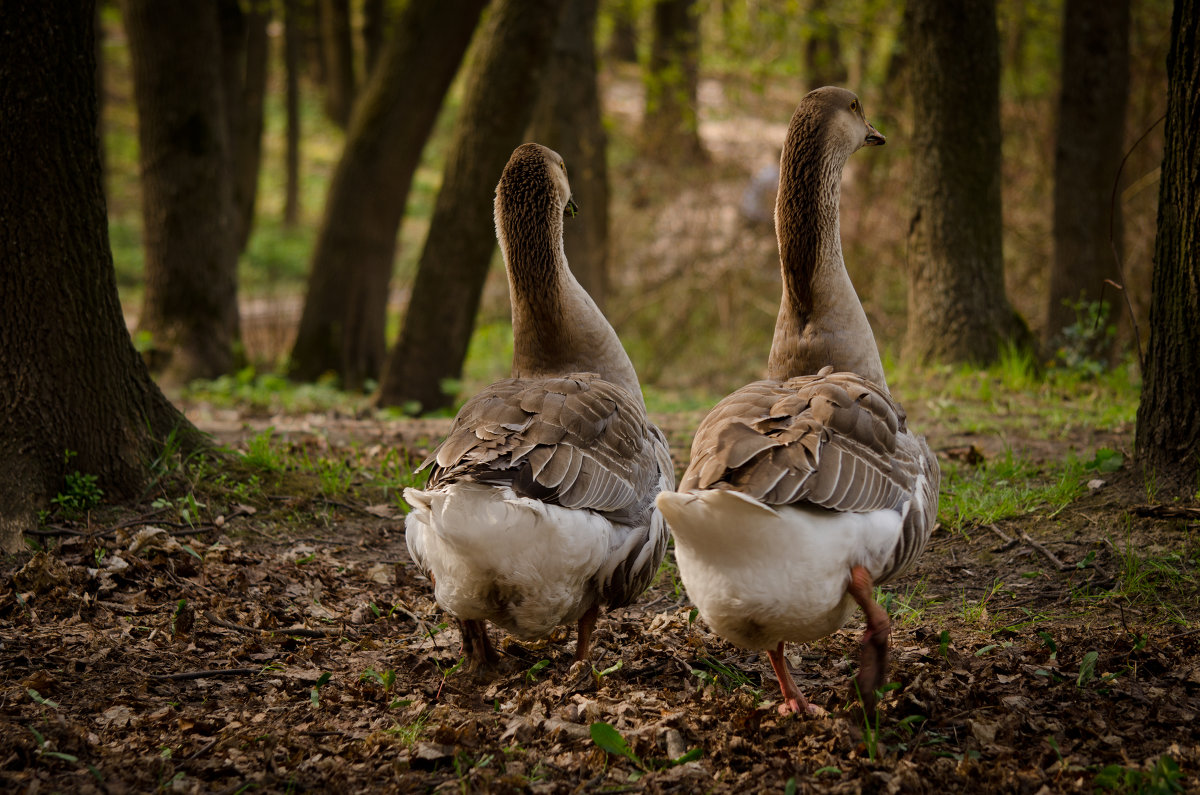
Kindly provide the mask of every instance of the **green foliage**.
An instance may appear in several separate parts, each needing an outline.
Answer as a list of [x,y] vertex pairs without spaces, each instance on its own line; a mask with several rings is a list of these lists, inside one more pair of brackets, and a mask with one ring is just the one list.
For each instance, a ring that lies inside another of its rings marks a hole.
[[1063,329],[1061,343],[1054,355],[1054,364],[1067,370],[1093,377],[1099,375],[1108,369],[1107,359],[1116,335],[1116,326],[1110,322],[1110,305],[1105,301],[1065,301],[1065,305],[1071,308],[1075,316],[1075,322]]
[[279,374],[258,371],[253,367],[246,367],[234,374],[222,376],[212,380],[195,380],[184,391],[185,400],[208,402],[212,406],[250,408],[272,413],[326,412],[334,410],[356,413],[367,408],[368,398],[365,394],[345,392],[336,387],[336,379],[328,378],[312,383],[296,383]]
[[[99,476],[92,474],[86,474],[76,470],[64,476],[64,490],[51,498],[51,502],[65,517],[74,518],[99,505],[104,495],[103,490],[98,486]],[[64,454],[64,463],[68,465],[72,457],[77,455],[76,451],[66,450]]]
[[[948,530],[961,532],[973,526],[990,524],[1002,519],[1023,516],[1044,508],[1051,517],[1084,493],[1087,467],[1072,455],[1060,465],[1037,466],[1030,462],[1016,458],[1010,449],[1004,457],[988,461],[975,468],[951,464],[944,467],[938,518]],[[1104,461],[1111,460],[1111,456],[1104,456]],[[1096,458],[1091,463],[1098,466]]]
[[1153,767],[1146,771],[1114,764],[1106,766],[1098,772],[1093,780],[1093,786],[1122,793],[1136,793],[1140,795],[1163,795],[1185,791],[1182,782],[1184,775],[1173,758],[1164,754],[1155,763]]
[[697,747],[674,759],[667,760],[643,759],[634,753],[623,736],[612,725],[605,722],[596,722],[590,725],[590,734],[594,743],[609,754],[625,758],[633,763],[638,769],[631,773],[630,780],[635,782],[644,774],[655,770],[664,769],[699,759],[703,754],[703,749]]

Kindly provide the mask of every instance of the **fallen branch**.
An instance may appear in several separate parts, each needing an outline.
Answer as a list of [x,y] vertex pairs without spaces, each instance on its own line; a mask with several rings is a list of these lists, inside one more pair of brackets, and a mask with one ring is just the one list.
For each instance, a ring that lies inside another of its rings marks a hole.
[[1200,519],[1200,507],[1165,505],[1143,505],[1131,507],[1130,512],[1137,516],[1147,518],[1178,519]]
[[1016,545],[1019,541],[1010,537],[1003,532],[994,524],[987,525],[988,529],[997,535],[1005,542],[1004,545],[994,550],[996,552],[1004,552]]
[[232,630],[250,633],[258,633],[279,634],[291,636],[316,638],[337,637],[344,635],[348,637],[355,637],[355,635],[344,630],[328,630],[304,628],[285,628],[262,629],[246,626],[222,619],[210,611],[205,611],[204,616],[209,622],[215,625]]
[[192,671],[169,674],[149,674],[151,679],[180,681],[206,678],[255,675],[261,672],[262,668],[236,668],[232,669],[219,669]]
[[1066,571],[1073,567],[1064,563],[1042,544],[1033,540],[1024,530],[1020,530],[1020,539],[1045,556],[1050,562],[1054,564],[1059,571]]

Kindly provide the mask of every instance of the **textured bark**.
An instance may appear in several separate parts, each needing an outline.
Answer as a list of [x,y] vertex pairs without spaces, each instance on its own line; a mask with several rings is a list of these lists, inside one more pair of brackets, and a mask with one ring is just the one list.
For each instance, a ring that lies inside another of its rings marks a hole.
[[285,197],[283,219],[284,225],[290,227],[295,226],[299,219],[299,182],[301,131],[300,126],[299,95],[301,32],[299,3],[295,0],[284,0],[284,49],[286,128],[285,161]]
[[415,400],[427,411],[448,405],[453,397],[442,390],[443,380],[459,378],[473,328],[488,267],[496,246],[493,215],[494,188],[506,162],[526,131],[538,93],[539,83],[565,5],[555,0],[502,0],[491,9],[488,25],[469,74],[462,112],[448,153],[445,170],[400,338],[389,358],[378,398],[382,405],[401,405]]
[[1001,140],[999,116],[999,58],[994,0],[963,4],[949,0],[909,0],[905,21],[911,64],[915,127],[913,134],[913,209],[908,242],[910,275],[906,353],[917,359],[987,364],[998,357],[1006,340],[1024,346],[1031,343],[1029,330],[1009,304],[1004,288],[1001,240]]
[[1200,0],[1175,0],[1168,68],[1168,99],[1150,316],[1150,336],[1144,370],[1144,387],[1137,418],[1136,451],[1149,476],[1171,479],[1185,487],[1187,496],[1194,495],[1200,468],[1200,323],[1200,191],[1200,23]]
[[238,253],[244,250],[252,229],[262,148],[263,114],[268,58],[267,26],[270,19],[270,5],[262,3],[251,3],[244,7],[240,0],[221,0],[219,6],[221,27],[222,79],[231,156],[233,201],[234,245]]
[[564,15],[542,83],[541,93],[533,114],[529,138],[557,151],[567,164],[574,199],[583,212],[564,228],[564,246],[570,269],[603,311],[606,293],[609,189],[606,151],[607,139],[603,125],[598,87],[595,45],[596,0],[567,0]]
[[1103,293],[1112,302],[1115,290],[1103,287],[1105,278],[1120,283],[1113,250],[1120,251],[1121,229],[1120,203],[1111,201],[1123,150],[1124,124],[1128,101],[1130,0],[1095,3],[1084,0],[1066,0],[1062,44],[1062,79],[1055,161],[1054,216],[1054,255],[1046,314],[1045,338],[1052,341],[1065,327],[1075,322],[1075,312],[1070,303],[1099,300]]
[[[38,510],[47,507],[49,497],[63,490],[65,473],[77,471],[99,476],[98,484],[110,499],[137,494],[147,479],[146,465],[161,448],[156,442],[178,427],[188,445],[199,440],[193,429],[160,393],[131,342],[122,317],[109,244],[96,134],[94,19],[92,3],[61,0],[8,0],[0,5],[0,118],[4,119],[4,144],[0,151],[0,295],[0,550],[13,553],[21,546],[21,533],[36,526]],[[67,464],[64,459],[67,449],[76,453]]]
[[324,108],[327,116],[340,127],[345,128],[349,123],[357,90],[352,29],[350,17],[350,0],[320,0],[321,33],[325,67],[324,94]]
[[377,378],[384,364],[387,296],[399,229],[412,179],[424,145],[478,21],[486,0],[446,0],[436,3],[415,2],[408,4],[357,108],[331,186],[309,276],[305,306],[291,358],[291,377],[310,381],[329,371],[339,374],[346,389],[359,389],[367,378]]
[[146,287],[140,327],[153,335],[155,350],[152,363],[170,381],[211,378],[229,371],[234,365],[233,345],[238,338],[238,321],[231,162],[221,76],[221,44],[216,5],[205,3],[160,3],[155,0],[126,0],[123,7],[135,83],[142,178]]
[[698,132],[698,71],[700,40],[699,13],[695,0],[655,0],[653,8],[653,33],[649,67],[645,74],[646,103],[642,132],[645,151],[655,156],[672,160],[700,160],[706,156]]

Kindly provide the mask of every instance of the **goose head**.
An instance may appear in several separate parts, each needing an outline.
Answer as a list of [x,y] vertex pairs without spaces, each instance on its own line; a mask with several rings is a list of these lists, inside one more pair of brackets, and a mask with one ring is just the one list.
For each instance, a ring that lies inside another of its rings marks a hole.
[[876,146],[885,144],[886,138],[866,119],[861,102],[853,92],[840,87],[826,86],[812,91],[801,100],[795,114],[796,118],[806,117],[812,127],[823,131],[824,147],[829,156],[842,164],[856,151],[863,146]]
[[579,210],[573,199],[564,160],[558,153],[540,144],[525,143],[515,149],[504,169],[496,189],[494,209],[497,233],[503,250],[507,250],[509,238],[519,236],[523,237],[542,227],[559,232],[563,216],[574,216]]

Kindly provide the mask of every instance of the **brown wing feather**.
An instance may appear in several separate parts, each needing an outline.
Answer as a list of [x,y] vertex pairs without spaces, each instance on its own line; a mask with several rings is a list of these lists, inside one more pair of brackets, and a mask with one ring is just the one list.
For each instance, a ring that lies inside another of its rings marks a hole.
[[594,510],[616,521],[631,523],[643,519],[652,504],[662,472],[674,481],[664,438],[647,420],[644,411],[625,390],[592,374],[585,373],[547,379],[508,379],[496,382],[468,401],[458,413],[449,436],[433,454],[430,486],[463,478],[510,485],[517,493],[567,507]]
[[681,490],[732,488],[772,505],[807,503],[839,511],[863,511],[898,508],[910,498],[918,476],[924,471],[919,447],[905,443],[910,438],[902,409],[879,387],[854,373],[823,373],[784,381],[762,381],[751,384],[724,398],[702,422],[693,441],[692,460],[680,486]]

